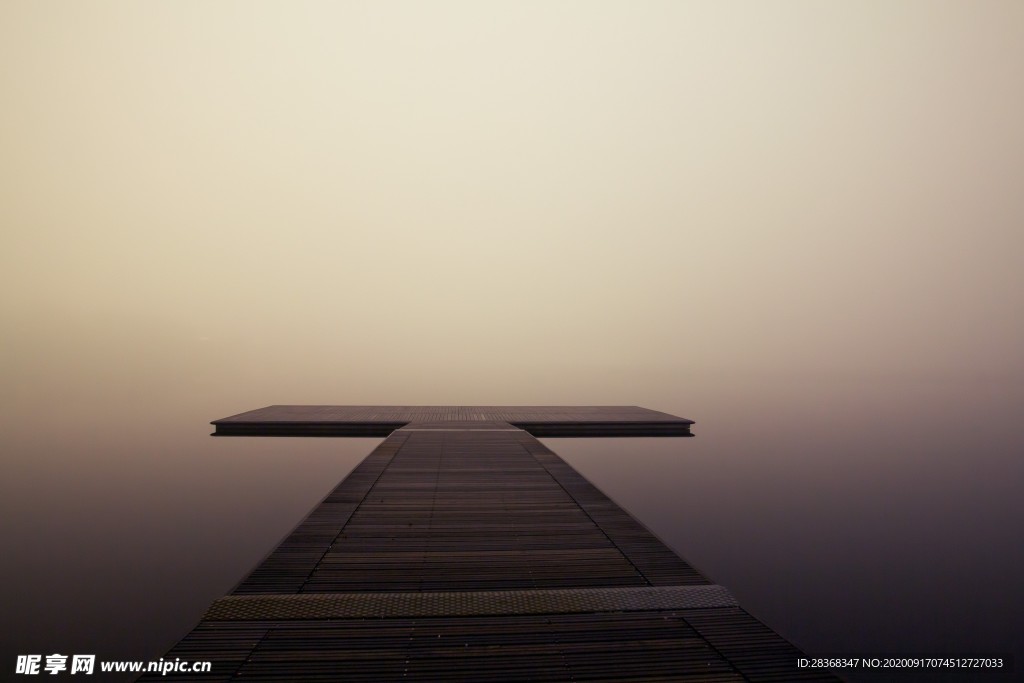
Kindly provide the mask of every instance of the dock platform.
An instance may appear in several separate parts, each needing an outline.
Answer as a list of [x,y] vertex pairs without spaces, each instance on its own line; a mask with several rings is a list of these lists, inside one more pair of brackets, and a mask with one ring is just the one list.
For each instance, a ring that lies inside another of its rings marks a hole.
[[637,407],[404,407],[274,406],[215,421],[216,435],[380,435],[386,437],[232,593],[218,600],[164,659],[212,660],[210,674],[175,674],[176,680],[485,681],[835,681],[828,673],[796,668],[801,651],[741,608],[728,590],[704,577],[536,438],[540,436],[689,435],[692,421]]

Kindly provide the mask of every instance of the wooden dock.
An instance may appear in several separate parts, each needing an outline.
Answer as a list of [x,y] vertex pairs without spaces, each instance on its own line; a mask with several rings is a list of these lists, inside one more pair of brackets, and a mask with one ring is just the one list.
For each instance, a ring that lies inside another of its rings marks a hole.
[[387,438],[229,595],[213,603],[198,625],[164,659],[213,660],[213,671],[206,676],[175,674],[176,680],[505,681],[762,681],[837,680],[826,674],[796,668],[801,651],[739,607],[730,592],[701,575],[538,440],[535,435],[688,435],[691,421],[636,407],[392,407],[274,406],[213,422],[217,435],[290,435],[387,434]]

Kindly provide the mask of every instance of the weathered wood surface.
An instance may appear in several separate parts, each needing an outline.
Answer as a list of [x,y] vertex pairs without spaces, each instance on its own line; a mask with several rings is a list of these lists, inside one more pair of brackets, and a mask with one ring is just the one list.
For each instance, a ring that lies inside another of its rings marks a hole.
[[230,595],[215,603],[201,622],[165,658],[214,661],[213,671],[204,677],[175,674],[176,680],[230,680],[448,681],[452,680],[551,681],[764,681],[836,680],[824,673],[797,669],[798,649],[737,606],[731,595],[696,571],[533,436],[481,410],[475,414],[417,416],[384,440]]
[[216,436],[386,436],[396,429],[415,423],[444,423],[450,426],[466,426],[482,422],[496,422],[506,423],[540,437],[607,436],[688,436],[694,421],[635,406],[332,406],[274,405],[214,421]]

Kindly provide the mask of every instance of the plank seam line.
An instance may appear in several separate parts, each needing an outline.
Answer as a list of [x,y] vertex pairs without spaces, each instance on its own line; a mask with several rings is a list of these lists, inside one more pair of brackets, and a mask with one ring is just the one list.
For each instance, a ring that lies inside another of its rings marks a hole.
[[256,594],[227,596],[215,602],[204,616],[205,621],[307,620],[349,618],[395,618],[551,614],[678,610],[739,607],[735,597],[724,587],[717,585],[693,586],[653,586],[577,589],[469,591],[320,593],[282,594]]

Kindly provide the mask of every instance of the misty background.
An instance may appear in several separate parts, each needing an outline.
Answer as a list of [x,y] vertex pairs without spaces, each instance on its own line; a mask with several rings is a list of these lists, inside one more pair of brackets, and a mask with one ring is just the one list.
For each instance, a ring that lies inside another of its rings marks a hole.
[[1019,425],[1024,389],[1024,5],[1014,2],[885,1],[851,3],[781,2],[4,2],[0,7],[0,384],[0,541],[4,546],[2,668],[18,653],[95,652],[112,659],[158,658],[372,448],[376,439],[208,439],[210,420],[270,404],[636,404],[696,420],[694,439],[549,440],[545,442],[763,620],[810,652],[1020,652],[1024,441]]

